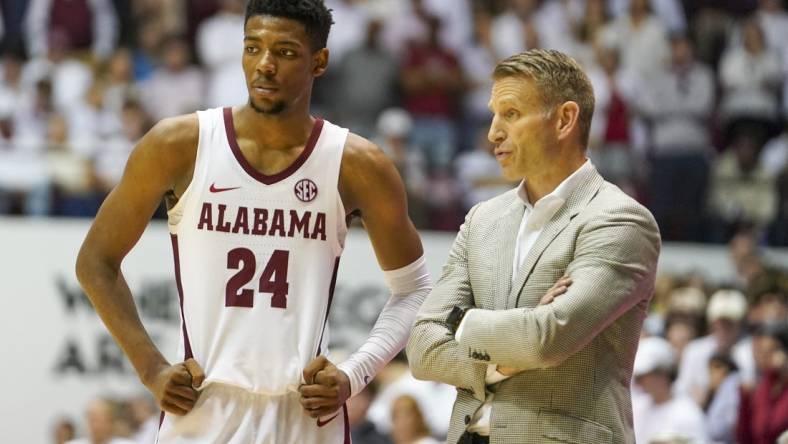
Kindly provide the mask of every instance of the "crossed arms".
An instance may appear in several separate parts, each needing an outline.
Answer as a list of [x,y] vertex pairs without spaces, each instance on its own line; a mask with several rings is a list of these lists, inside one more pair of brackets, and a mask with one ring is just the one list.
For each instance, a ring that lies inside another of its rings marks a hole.
[[[487,363],[522,370],[555,367],[584,347],[615,320],[651,294],[660,244],[657,226],[647,211],[639,207],[632,207],[589,220],[577,235],[574,258],[564,273],[572,278],[572,284],[566,293],[551,303],[533,308],[517,308],[505,310],[470,310],[463,321],[463,333],[459,343],[453,336],[445,322],[453,306],[474,307],[474,299],[468,268],[468,239],[476,206],[468,215],[456,239],[440,279],[420,310],[407,350],[413,373],[417,378],[440,381],[472,392],[480,400],[484,400],[484,380]],[[469,356],[468,350],[484,350],[484,361]],[[495,277],[506,280],[510,276]]]

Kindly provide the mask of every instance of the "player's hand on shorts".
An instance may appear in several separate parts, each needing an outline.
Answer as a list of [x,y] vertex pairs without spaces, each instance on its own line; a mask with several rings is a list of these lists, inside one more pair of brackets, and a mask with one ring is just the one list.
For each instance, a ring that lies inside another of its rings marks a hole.
[[308,415],[314,418],[320,418],[335,412],[341,407],[350,396],[350,382],[346,374],[340,370],[324,356],[319,356],[308,364],[303,373],[305,383],[299,387],[300,396],[300,402]]
[[199,398],[198,390],[205,377],[204,372],[197,362],[190,358],[184,362],[173,365],[162,367],[148,387],[162,410],[177,415],[184,415],[192,409]]
[[546,305],[552,302],[554,298],[559,296],[567,292],[572,283],[572,279],[568,276],[564,276],[557,281],[542,297],[538,305]]
[[[572,279],[568,276],[564,276],[557,281],[542,297],[540,300],[539,305],[546,305],[552,302],[557,297],[566,293],[569,287],[572,283]],[[496,370],[500,373],[506,376],[512,376],[520,372],[516,368],[504,366],[498,366]]]

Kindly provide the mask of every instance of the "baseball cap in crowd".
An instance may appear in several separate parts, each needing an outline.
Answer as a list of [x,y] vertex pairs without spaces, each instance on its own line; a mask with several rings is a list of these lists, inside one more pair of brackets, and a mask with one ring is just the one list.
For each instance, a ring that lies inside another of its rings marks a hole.
[[390,137],[406,137],[411,130],[414,123],[411,116],[406,110],[399,108],[388,108],[381,113],[377,121],[377,129],[382,135]]
[[706,306],[706,294],[701,290],[694,287],[680,287],[672,291],[669,296],[668,307],[669,311],[676,312],[696,314],[702,316]]
[[666,340],[660,337],[653,336],[641,339],[639,344],[634,363],[633,374],[635,377],[647,374],[659,369],[668,371],[672,371],[676,364],[676,354],[670,343]]
[[707,308],[707,320],[710,322],[723,318],[738,321],[742,320],[745,316],[747,312],[747,301],[743,293],[737,290],[719,290],[712,295]]

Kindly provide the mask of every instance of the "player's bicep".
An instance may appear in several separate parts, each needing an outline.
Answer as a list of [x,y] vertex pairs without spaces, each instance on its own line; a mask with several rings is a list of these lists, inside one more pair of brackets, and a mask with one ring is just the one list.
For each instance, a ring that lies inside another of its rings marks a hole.
[[[119,262],[138,241],[153,214],[160,204],[165,193],[172,189],[178,177],[183,171],[187,159],[178,159],[178,146],[166,138],[174,136],[162,134],[169,126],[162,125],[154,129],[141,140],[130,155],[119,183],[108,195],[98,212],[84,243],[83,250],[91,251],[95,255],[105,260]],[[178,128],[170,128],[174,133]]]

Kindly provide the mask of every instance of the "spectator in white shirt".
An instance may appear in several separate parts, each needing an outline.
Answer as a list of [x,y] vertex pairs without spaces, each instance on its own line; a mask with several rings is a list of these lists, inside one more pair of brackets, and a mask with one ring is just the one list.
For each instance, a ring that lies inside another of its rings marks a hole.
[[634,362],[633,373],[635,384],[643,391],[638,395],[633,397],[633,419],[636,442],[646,444],[665,441],[665,438],[690,440],[695,443],[706,443],[703,411],[688,397],[673,394],[671,386],[675,373],[676,360],[675,352],[667,341],[658,337],[647,337],[641,339]]
[[12,142],[15,151],[34,153],[39,153],[43,151],[42,144],[46,134],[50,116],[55,112],[52,95],[52,84],[47,78],[37,81],[30,93],[23,95],[18,105],[13,111],[12,122],[13,133]]
[[786,13],[780,0],[759,0],[759,7],[756,13],[756,18],[764,32],[766,43],[782,60],[783,71],[788,73],[788,13]]
[[649,0],[631,0],[628,13],[620,17],[604,28],[600,34],[600,42],[606,46],[618,48],[621,52],[622,67],[626,70],[632,70],[645,79],[662,68],[669,57],[668,32],[663,23],[650,12]]
[[767,46],[763,31],[756,18],[751,18],[742,23],[742,45],[728,48],[721,61],[719,74],[723,90],[723,99],[721,105],[721,111],[726,123],[731,124],[738,120],[753,120],[766,125],[776,124],[778,113],[778,92],[782,84],[782,75],[779,56]]
[[[668,29],[670,33],[685,32],[687,25],[683,6],[681,0],[650,0],[650,5],[656,15]],[[626,14],[632,0],[610,0],[611,10],[613,14],[616,18]]]
[[778,176],[788,165],[788,114],[784,118],[783,128],[782,132],[767,142],[764,146],[759,157],[759,165],[766,173],[772,176]]
[[328,0],[326,3],[328,7],[332,9],[332,16],[336,26],[332,28],[331,32],[328,37],[327,46],[330,52],[332,63],[335,64],[339,63],[349,51],[362,45],[366,37],[368,24],[371,18],[367,10],[365,2],[360,2],[357,0]]
[[739,369],[741,378],[746,381],[754,379],[754,363],[752,355],[752,346],[750,341],[740,339],[744,321],[747,311],[747,301],[741,292],[734,290],[720,290],[713,294],[707,307],[707,320],[709,324],[710,334],[692,341],[685,348],[679,368],[678,378],[675,383],[674,388],[677,395],[690,396],[699,405],[703,405],[710,387],[708,364],[712,355],[719,351],[728,351]]
[[101,146],[99,150],[95,153],[94,162],[96,174],[100,188],[107,193],[119,183],[129,156],[134,146],[139,140],[152,126],[150,118],[137,101],[129,100],[124,104],[121,116],[121,131],[108,138]]
[[220,9],[216,14],[202,22],[197,29],[196,40],[197,55],[202,63],[207,69],[207,84],[208,90],[205,106],[210,107],[228,106],[244,103],[248,97],[245,80],[242,69],[242,64],[244,28],[244,0],[220,0]]
[[[470,0],[398,0],[390,2],[392,6],[388,11],[382,37],[384,46],[395,55],[401,55],[410,42],[427,39],[430,31],[426,21],[430,16],[440,17],[445,24],[440,30],[439,39],[441,46],[462,52],[470,39],[472,27]],[[368,2],[372,4],[377,2]]]
[[46,54],[29,60],[25,65],[22,72],[23,87],[32,90],[38,82],[44,79],[51,81],[53,103],[59,112],[66,113],[81,102],[93,81],[93,73],[87,65],[73,56],[72,47],[69,38],[65,33],[58,31],[51,31],[49,35],[49,46]]
[[480,129],[489,127],[490,112],[488,106],[493,82],[490,75],[498,59],[492,43],[492,16],[486,8],[477,5],[473,11],[474,32],[471,41],[466,49],[458,54],[466,83],[466,89],[463,100],[463,111],[464,119],[467,123],[462,130],[462,139],[468,143],[473,143],[476,132]]
[[538,2],[534,0],[510,0],[507,10],[495,17],[492,26],[492,43],[496,53],[496,57],[499,61],[510,55],[541,46],[537,25],[539,21],[535,19],[538,9]]
[[190,63],[191,55],[188,43],[180,37],[171,36],[164,40],[162,51],[162,57],[163,65],[156,70],[153,75],[143,86],[144,104],[154,120],[160,120],[164,118],[193,112],[203,107],[203,80],[202,73],[199,68]]
[[659,225],[664,238],[672,240],[701,240],[703,233],[699,218],[693,210],[703,207],[709,173],[709,158],[711,150],[710,120],[714,109],[715,87],[713,73],[709,68],[695,60],[693,46],[688,38],[675,35],[671,42],[671,54],[670,63],[655,70],[649,77],[646,88],[639,101],[639,108],[642,115],[650,123],[652,164],[649,180],[650,207]]

